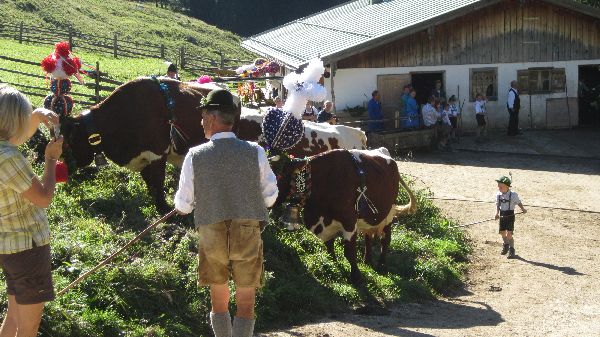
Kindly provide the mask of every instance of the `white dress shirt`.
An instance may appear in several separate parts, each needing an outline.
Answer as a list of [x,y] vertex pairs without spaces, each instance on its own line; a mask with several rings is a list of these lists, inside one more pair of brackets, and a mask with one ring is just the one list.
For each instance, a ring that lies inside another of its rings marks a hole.
[[[191,156],[189,151],[184,160],[181,171],[178,188],[174,198],[175,208],[182,213],[187,214],[192,212],[195,207],[194,192],[194,173]],[[266,207],[271,207],[276,200],[278,193],[277,183],[276,178],[269,164],[265,151],[262,147],[258,147],[258,161],[260,173],[260,181],[262,190],[262,194]],[[218,139],[231,138],[237,138],[233,132],[220,132],[212,136],[209,141],[213,141]]]
[[476,114],[485,114],[486,112],[486,100],[477,100],[475,103],[475,110]]
[[[518,90],[514,88],[511,87],[509,90],[508,94],[508,98],[507,103],[509,109],[513,109],[516,96],[515,95],[515,91],[518,95]],[[513,91],[514,89],[514,93]]]
[[423,107],[422,112],[422,113],[424,124],[425,126],[429,126],[433,125],[437,123],[439,117],[441,117],[440,113],[436,110],[434,106],[429,103],[428,103]]

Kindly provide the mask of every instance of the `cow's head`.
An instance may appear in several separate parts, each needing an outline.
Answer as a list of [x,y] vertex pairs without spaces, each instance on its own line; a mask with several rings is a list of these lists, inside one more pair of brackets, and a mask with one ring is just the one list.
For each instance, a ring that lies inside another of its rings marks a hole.
[[292,192],[292,187],[293,179],[296,179],[296,174],[307,165],[307,159],[295,159],[290,157],[285,154],[280,154],[269,158],[270,164],[276,176],[279,193],[273,208],[283,212],[282,222],[287,225],[289,230],[299,229],[301,227],[298,215],[301,202],[298,195]]
[[89,145],[87,132],[85,126],[81,123],[80,118],[66,117],[61,123],[61,133],[64,137],[63,152],[66,159],[70,166],[74,164],[74,167],[71,169],[84,167],[90,165],[92,162],[94,157],[94,153],[91,145]]

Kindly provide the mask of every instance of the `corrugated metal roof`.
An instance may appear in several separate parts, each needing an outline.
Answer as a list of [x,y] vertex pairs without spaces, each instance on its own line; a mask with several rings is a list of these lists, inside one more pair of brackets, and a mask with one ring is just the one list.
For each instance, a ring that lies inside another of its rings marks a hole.
[[318,56],[326,57],[355,46],[367,43],[371,41],[444,15],[476,3],[489,2],[484,0],[388,0],[372,5],[370,0],[356,0],[292,22],[246,39],[242,43],[243,47],[279,60],[293,67],[297,67]]
[[[471,9],[481,8],[500,1],[501,0],[384,0],[376,4],[371,4],[371,0],[357,0],[311,15],[246,39],[242,42],[242,46],[259,54],[274,58],[294,68],[299,67],[318,55],[327,61],[330,56],[386,39],[392,34],[416,28],[422,28],[448,20],[450,16]],[[571,0],[545,0],[549,2],[600,18],[600,13],[598,9],[583,5]]]

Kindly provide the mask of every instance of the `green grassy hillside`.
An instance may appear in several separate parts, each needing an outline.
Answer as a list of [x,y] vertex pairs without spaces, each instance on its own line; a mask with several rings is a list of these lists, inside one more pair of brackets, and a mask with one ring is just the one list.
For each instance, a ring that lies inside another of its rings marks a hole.
[[[75,52],[84,62],[95,66],[96,62],[100,62],[100,70],[115,80],[126,82],[141,76],[164,74],[166,67],[165,62],[157,59],[130,58],[124,59],[116,59],[107,55],[84,51]],[[0,39],[0,55],[35,62],[40,62],[47,55],[52,52],[52,47],[35,45],[27,43],[21,44],[12,40]],[[43,79],[7,72],[0,69],[0,82],[15,83],[28,86],[43,87],[48,86],[49,82]],[[0,59],[0,68],[44,76],[43,71],[39,65],[28,65]],[[93,90],[84,86],[74,84],[72,92],[94,95]],[[192,79],[198,76],[182,69],[179,73],[182,79]],[[35,106],[43,106],[43,98],[33,96],[29,98]],[[75,104],[74,111],[75,115],[80,111],[81,107]],[[94,82],[90,77],[83,76],[85,82]],[[49,93],[49,88],[46,92],[36,90],[34,92]],[[107,96],[108,92],[103,92],[102,96]],[[75,78],[71,79],[76,82]]]
[[229,57],[245,59],[252,58],[252,55],[240,47],[240,38],[232,33],[224,31],[198,20],[179,13],[175,13],[169,10],[156,7],[151,3],[145,3],[123,0],[82,0],[60,1],[32,0],[2,0],[0,4],[1,21],[15,23],[23,21],[25,25],[29,25],[67,29],[71,27],[80,33],[111,37],[117,32],[120,38],[125,38],[157,44],[165,44],[169,50],[176,51],[179,46],[194,47],[200,56],[215,56],[213,50],[220,50]]

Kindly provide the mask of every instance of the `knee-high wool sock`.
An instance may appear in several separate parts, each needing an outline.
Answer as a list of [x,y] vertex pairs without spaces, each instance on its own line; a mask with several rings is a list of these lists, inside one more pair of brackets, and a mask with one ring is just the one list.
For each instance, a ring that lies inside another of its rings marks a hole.
[[216,313],[210,312],[210,318],[211,324],[215,337],[232,337],[232,328],[231,317],[229,312],[223,313]]

